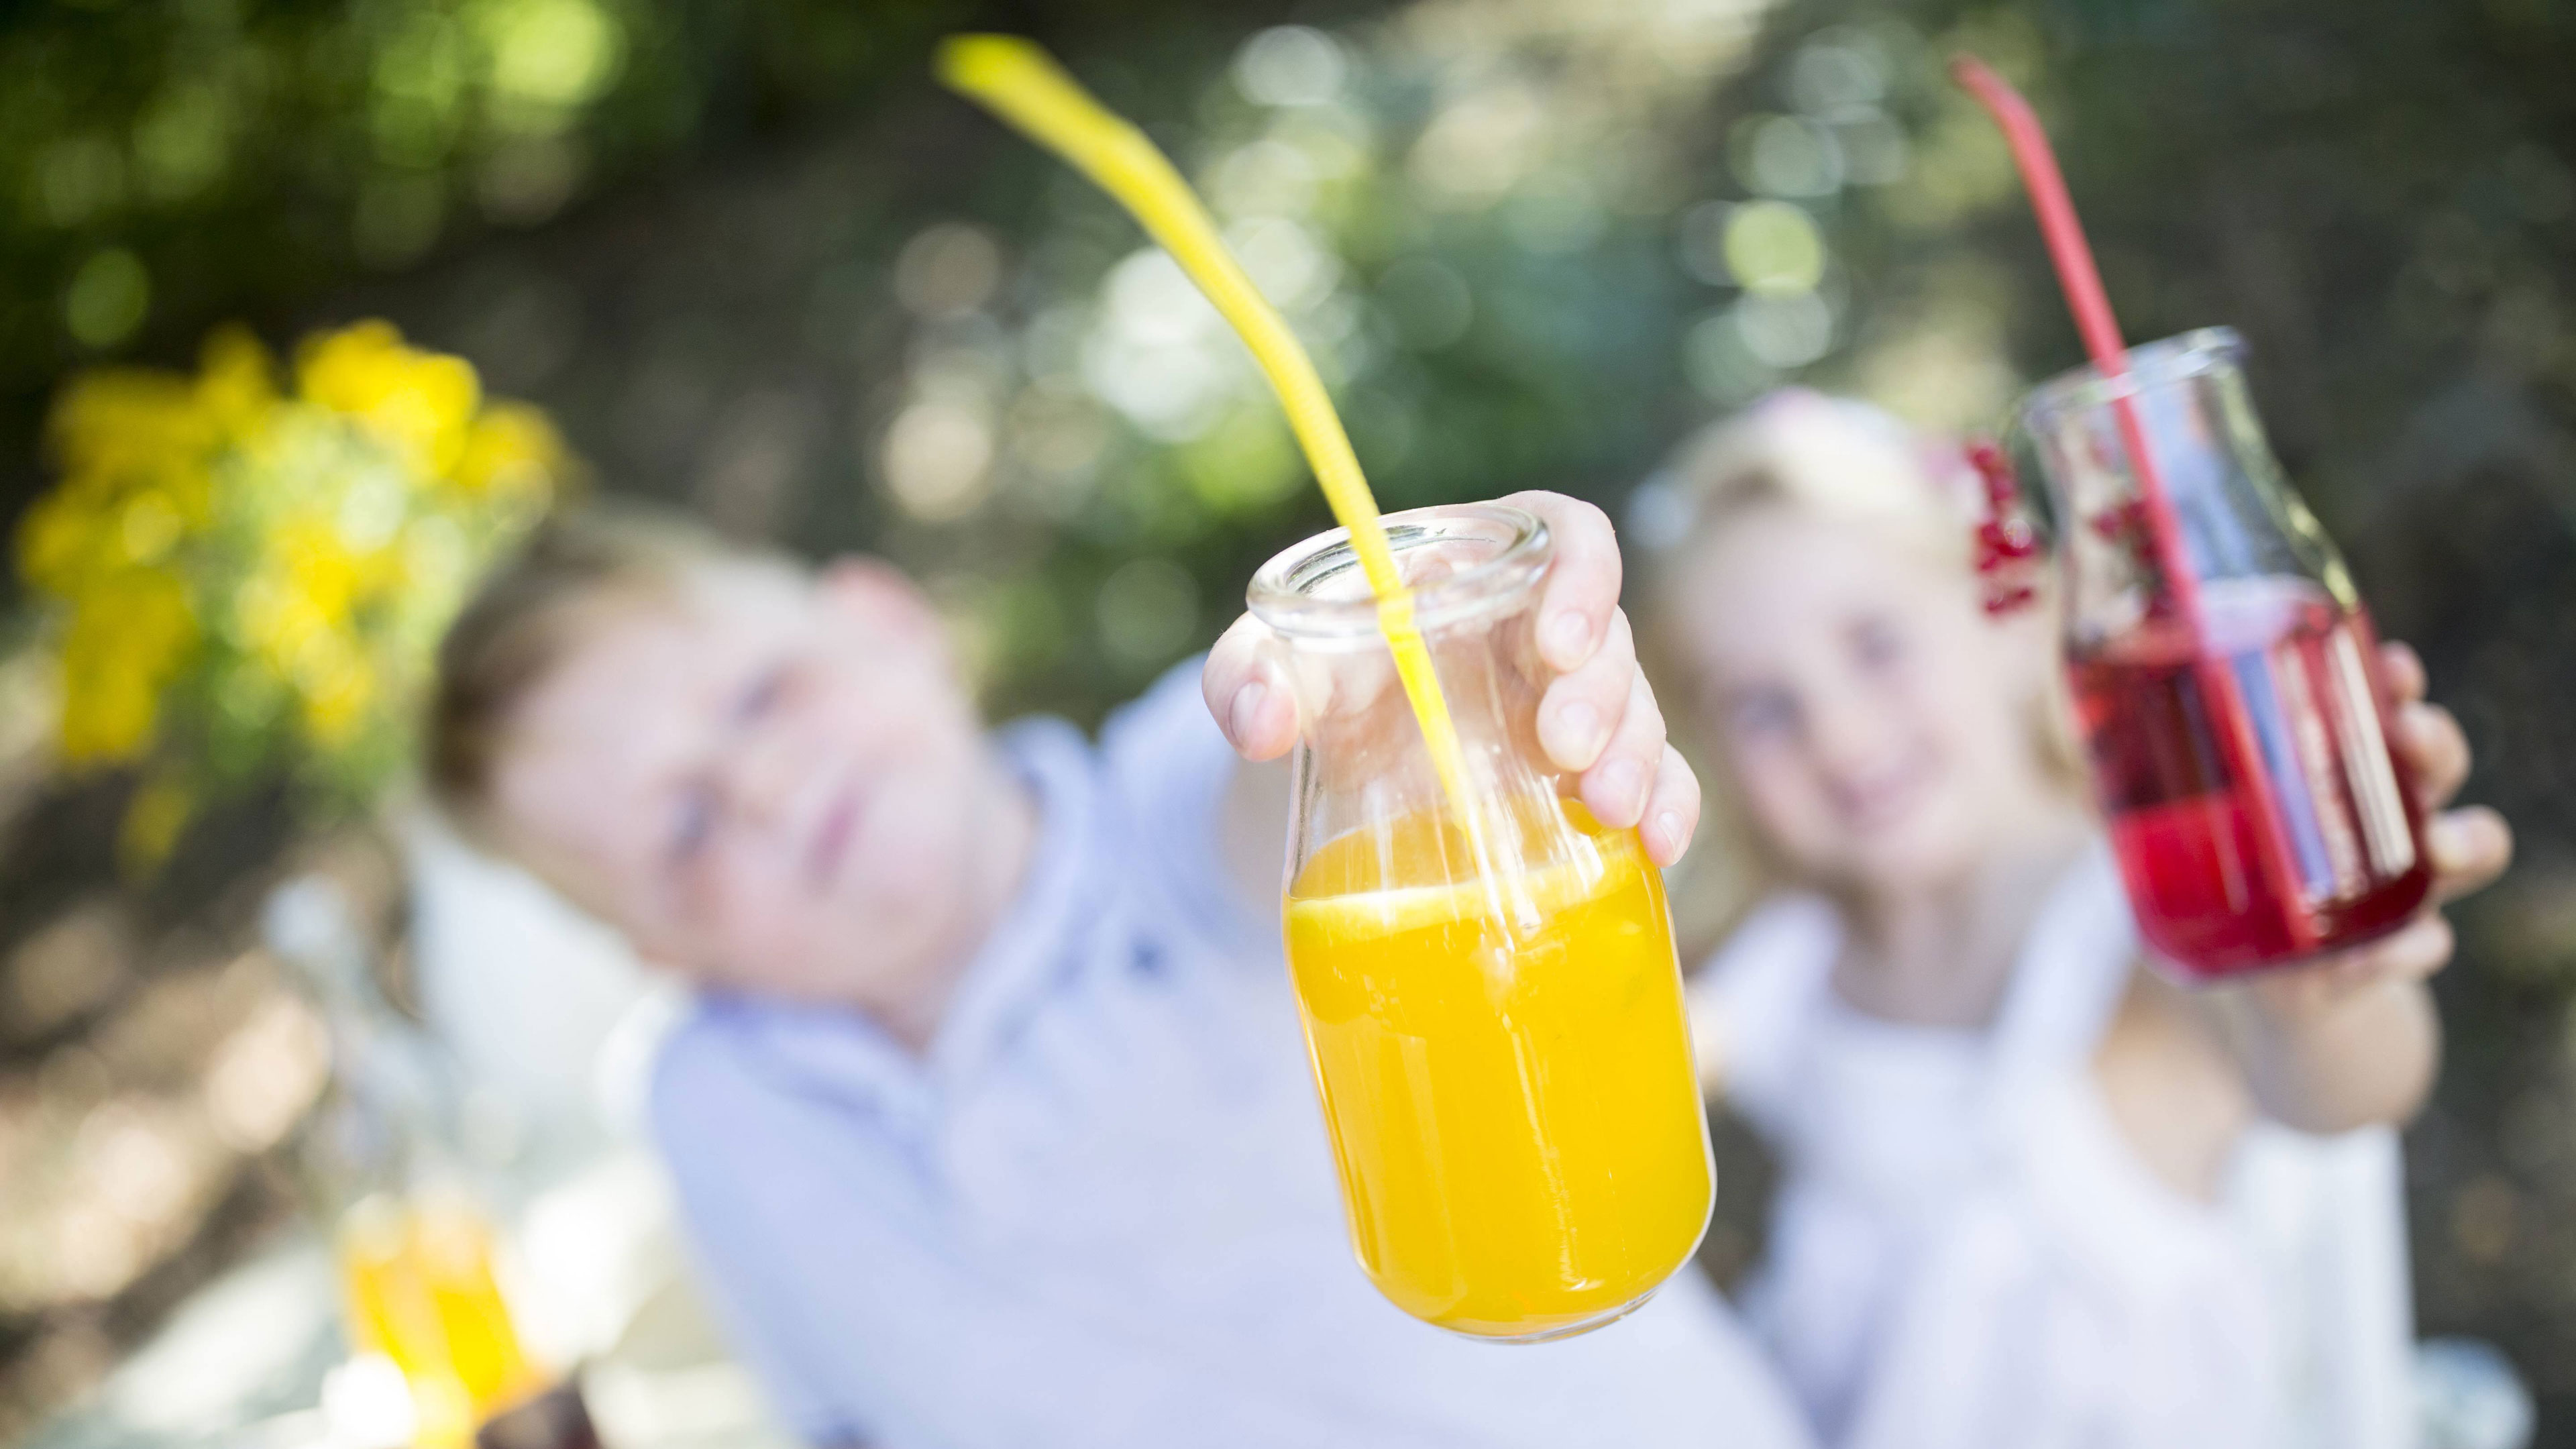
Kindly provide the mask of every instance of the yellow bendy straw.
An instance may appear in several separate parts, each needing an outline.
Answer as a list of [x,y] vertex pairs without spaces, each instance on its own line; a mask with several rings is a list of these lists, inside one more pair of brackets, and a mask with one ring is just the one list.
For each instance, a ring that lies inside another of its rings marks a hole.
[[941,82],[987,107],[1074,166],[1118,200],[1177,261],[1240,336],[1273,387],[1336,518],[1345,526],[1377,604],[1379,624],[1447,795],[1470,834],[1479,834],[1454,726],[1414,618],[1413,603],[1393,560],[1377,506],[1331,400],[1303,347],[1232,256],[1203,207],[1174,167],[1135,126],[1101,106],[1039,46],[1014,36],[970,34],[949,37],[939,47],[934,66]]

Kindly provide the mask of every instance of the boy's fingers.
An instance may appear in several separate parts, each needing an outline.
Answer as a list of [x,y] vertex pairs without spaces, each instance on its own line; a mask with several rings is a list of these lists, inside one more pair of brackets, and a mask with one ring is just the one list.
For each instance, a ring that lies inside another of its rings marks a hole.
[[1619,602],[1623,570],[1614,530],[1606,514],[1592,504],[1551,492],[1531,490],[1498,501],[1528,511],[1544,521],[1553,539],[1553,563],[1542,594],[1536,635],[1541,659],[1563,674],[1583,667],[1611,634],[1611,618]]
[[2428,689],[2428,676],[2420,657],[2410,646],[2400,642],[2384,642],[2380,649],[2383,674],[2394,701],[2401,705],[2423,699]]
[[1701,809],[1701,792],[1693,771],[1669,743],[1663,747],[1657,776],[1640,830],[1649,858],[1659,867],[1670,866],[1684,853],[1695,831]]
[[1269,760],[1285,753],[1295,742],[1298,731],[1295,704],[1272,632],[1248,612],[1237,620],[1210,651],[1202,671],[1203,700],[1233,748],[1247,760]]
[[1631,669],[1629,696],[1612,739],[1595,764],[1583,774],[1580,784],[1581,798],[1597,819],[1614,828],[1629,828],[1644,821],[1650,794],[1655,784],[1665,745],[1665,723],[1642,675]]
[[2438,814],[2426,824],[2425,836],[2435,875],[2435,892],[2438,900],[2447,901],[2474,892],[2493,882],[2511,863],[2513,834],[2502,816],[2489,807],[2471,806]]
[[[1549,685],[1541,699],[1537,717],[1539,740],[1550,760],[1561,770],[1578,773],[1589,771],[1602,759],[1620,726],[1638,676],[1628,624],[1615,608],[1609,617],[1606,638],[1581,667],[1563,674]],[[1646,781],[1641,777],[1637,787],[1641,798]]]
[[2429,811],[2445,805],[2465,781],[2470,769],[2470,750],[2464,733],[2448,709],[2417,700],[2401,704],[2392,717],[2392,745],[2410,769],[2420,804]]

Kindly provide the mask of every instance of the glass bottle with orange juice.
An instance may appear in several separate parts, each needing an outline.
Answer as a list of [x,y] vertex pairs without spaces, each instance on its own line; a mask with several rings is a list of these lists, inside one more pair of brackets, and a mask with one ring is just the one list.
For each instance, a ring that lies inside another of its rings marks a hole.
[[329,1025],[333,1069],[327,1096],[304,1134],[301,1156],[308,1196],[330,1227],[350,1347],[357,1355],[379,1355],[400,1371],[410,1402],[408,1442],[418,1449],[465,1449],[484,1422],[544,1387],[549,1379],[526,1351],[497,1270],[497,1232],[447,1142],[455,1088],[432,1042],[398,1013],[373,982],[368,942],[336,887],[314,876],[290,883],[271,897],[265,925],[271,947],[295,965]]
[[423,1447],[469,1445],[480,1423],[545,1385],[522,1344],[495,1271],[495,1241],[490,1221],[470,1196],[432,1188],[370,1194],[341,1212],[335,1246],[351,1348],[383,1355],[401,1371],[411,1396],[415,1421],[413,1443]]
[[1036,46],[1010,35],[958,35],[941,44],[939,76],[1062,156],[1128,208],[1234,327],[1274,388],[1342,528],[1281,554],[1255,576],[1250,607],[1291,645],[1302,727],[1285,912],[1287,948],[1360,1261],[1384,1294],[1417,1317],[1475,1337],[1526,1342],[1574,1334],[1626,1314],[1690,1257],[1707,1221],[1713,1178],[1661,883],[1633,830],[1604,830],[1584,812],[1538,748],[1533,715],[1545,679],[1530,638],[1530,614],[1551,557],[1546,530],[1526,513],[1495,507],[1424,510],[1382,518],[1320,377],[1295,336],[1235,260],[1180,174],[1141,131],[1101,105]]
[[1425,1321],[1479,1338],[1532,1342],[1581,1332],[1627,1314],[1691,1258],[1707,1223],[1714,1179],[1662,882],[1633,830],[1607,830],[1589,816],[1536,741],[1535,708],[1549,678],[1530,633],[1537,593],[1552,558],[1545,526],[1517,509],[1482,506],[1418,510],[1384,520],[1457,741],[1452,770],[1436,769],[1344,530],[1285,551],[1255,576],[1249,605],[1288,643],[1301,721],[1283,929],[1359,1261],[1388,1299]]

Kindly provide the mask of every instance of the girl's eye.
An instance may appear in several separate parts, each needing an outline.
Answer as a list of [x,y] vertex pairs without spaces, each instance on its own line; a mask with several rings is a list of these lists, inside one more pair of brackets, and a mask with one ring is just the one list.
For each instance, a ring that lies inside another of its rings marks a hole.
[[1728,706],[1727,717],[1734,733],[1743,738],[1761,739],[1792,734],[1799,726],[1800,712],[1797,702],[1787,690],[1758,688],[1735,696]]
[[1853,657],[1865,669],[1875,672],[1884,672],[1902,663],[1907,651],[1903,638],[1895,625],[1883,618],[1860,621],[1852,630],[1850,644]]

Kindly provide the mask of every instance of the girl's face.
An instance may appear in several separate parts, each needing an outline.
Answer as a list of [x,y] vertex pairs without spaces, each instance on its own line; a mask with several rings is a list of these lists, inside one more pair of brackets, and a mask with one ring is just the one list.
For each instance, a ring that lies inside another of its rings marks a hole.
[[1870,530],[1785,503],[1740,514],[1703,545],[1668,597],[1699,687],[1694,695],[1755,822],[1790,869],[1820,884],[1874,893],[1946,884],[1974,865],[2001,823],[2028,809],[2049,788],[2031,728],[2034,695],[2049,664],[2038,623],[2027,614],[1999,622],[1985,614],[1979,582],[1964,569],[1923,558]]

